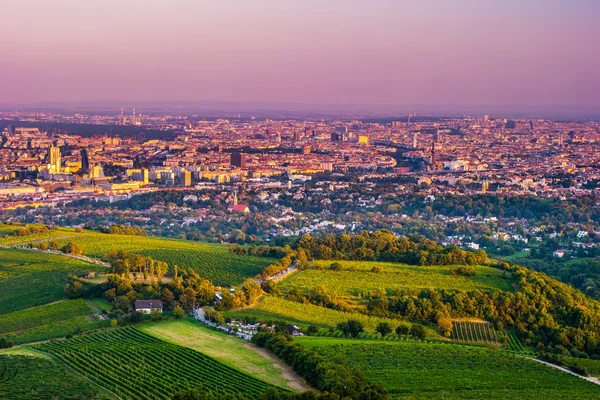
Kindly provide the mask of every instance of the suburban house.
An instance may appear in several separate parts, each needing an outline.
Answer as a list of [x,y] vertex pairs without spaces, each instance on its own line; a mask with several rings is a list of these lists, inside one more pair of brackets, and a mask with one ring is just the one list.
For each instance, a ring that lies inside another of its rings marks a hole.
[[136,300],[134,304],[134,308],[136,312],[141,312],[149,315],[152,311],[157,310],[162,313],[163,305],[162,301],[154,299],[152,300]]

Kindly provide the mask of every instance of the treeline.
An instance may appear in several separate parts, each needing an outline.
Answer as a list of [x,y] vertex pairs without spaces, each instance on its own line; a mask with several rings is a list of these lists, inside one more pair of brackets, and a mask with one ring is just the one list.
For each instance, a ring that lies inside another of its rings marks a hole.
[[414,265],[474,265],[485,264],[488,259],[487,254],[482,250],[471,252],[462,250],[457,247],[443,247],[435,242],[419,236],[398,237],[389,231],[377,231],[372,233],[364,232],[354,236],[343,234],[337,236],[329,235],[322,237],[302,236],[292,247],[298,252],[298,258],[305,257],[309,259],[375,261],[398,262]]
[[589,296],[600,299],[600,260],[590,259],[573,262],[566,262],[563,260],[542,260],[530,258],[519,258],[514,260],[517,264],[523,265],[536,271],[542,272],[552,277],[570,285],[582,291]]
[[387,399],[387,393],[383,387],[369,383],[362,373],[343,364],[333,362],[328,358],[293,342],[290,336],[269,332],[260,332],[253,337],[252,342],[257,345],[271,351],[289,365],[311,385],[321,391],[321,395],[311,392],[299,395],[273,394],[268,397],[263,395],[263,398],[272,400],[281,399],[319,399],[326,400],[342,399],[365,400],[382,400]]
[[123,225],[114,224],[109,227],[101,226],[99,227],[99,231],[103,233],[111,234],[115,234],[135,236],[147,236],[147,232],[143,229],[138,227],[134,227]]
[[16,236],[20,237],[27,236],[35,234],[49,231],[55,229],[48,226],[38,227],[29,226],[25,226],[15,230],[12,232],[12,236]]

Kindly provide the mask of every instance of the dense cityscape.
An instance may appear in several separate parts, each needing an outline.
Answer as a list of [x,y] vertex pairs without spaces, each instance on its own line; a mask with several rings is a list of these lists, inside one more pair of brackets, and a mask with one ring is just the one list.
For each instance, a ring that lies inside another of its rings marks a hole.
[[600,400],[600,79],[600,2],[596,0],[317,1],[223,0],[217,2],[137,0],[2,0],[0,26],[0,400]]

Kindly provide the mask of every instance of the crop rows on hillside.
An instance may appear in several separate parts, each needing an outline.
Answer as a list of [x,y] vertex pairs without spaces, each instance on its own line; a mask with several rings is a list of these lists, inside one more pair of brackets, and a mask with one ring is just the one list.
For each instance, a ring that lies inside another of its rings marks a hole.
[[578,399],[600,399],[600,392],[595,384],[505,351],[479,346],[470,346],[453,343],[429,343],[414,341],[369,341],[307,337],[298,340],[302,345],[313,349],[337,362],[346,363],[362,371],[371,382],[381,384],[389,391],[391,399],[444,399],[448,400],[487,399],[543,399],[547,400]]
[[48,342],[39,345],[39,349],[49,353],[98,384],[116,393],[124,399],[170,399],[175,392],[194,388],[200,386],[217,394],[241,394],[250,399],[257,399],[270,385],[224,365],[203,354],[187,348],[161,341],[132,328],[122,328],[114,330],[97,332],[76,337],[72,339]]
[[80,275],[91,271],[104,270],[104,267],[83,262],[59,255],[44,253],[28,250],[6,249],[0,249],[0,314],[8,313],[31,307],[42,305],[59,300],[65,297],[64,287],[69,275]]
[[207,279],[220,286],[231,286],[241,283],[245,278],[257,275],[267,266],[272,263],[274,259],[263,257],[236,255],[229,252],[229,246],[220,244],[202,243],[180,240],[151,237],[111,234],[88,231],[78,232],[61,228],[28,236],[3,238],[0,242],[13,245],[25,245],[56,241],[60,248],[70,241],[80,244],[83,248],[83,252],[86,256],[104,260],[109,252],[115,250],[121,250],[127,253],[138,253],[168,264],[172,273],[175,264],[180,269],[193,269],[203,278]]
[[0,371],[7,369],[4,378],[0,380],[0,398],[14,400],[70,399],[93,399],[97,400],[114,399],[114,397],[109,395],[89,381],[69,370],[65,367],[45,357],[39,357],[19,355],[4,355],[0,352]]
[[482,321],[468,321],[454,320],[452,323],[452,332],[451,336],[453,340],[468,342],[474,342],[495,344],[500,342],[498,335],[494,328],[490,323]]

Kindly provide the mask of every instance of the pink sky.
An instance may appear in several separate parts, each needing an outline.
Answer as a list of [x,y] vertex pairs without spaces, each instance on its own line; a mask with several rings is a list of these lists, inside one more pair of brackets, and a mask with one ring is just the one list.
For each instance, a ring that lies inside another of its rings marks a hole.
[[0,24],[0,103],[102,100],[189,100],[272,101],[332,104],[575,104],[600,107],[600,0],[511,0],[505,1],[459,0],[301,0],[169,0],[2,0]]

